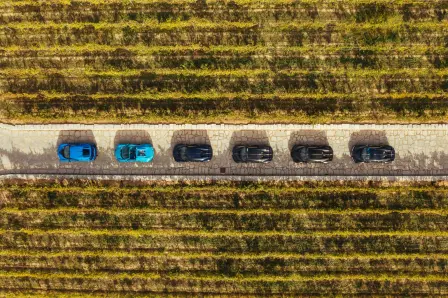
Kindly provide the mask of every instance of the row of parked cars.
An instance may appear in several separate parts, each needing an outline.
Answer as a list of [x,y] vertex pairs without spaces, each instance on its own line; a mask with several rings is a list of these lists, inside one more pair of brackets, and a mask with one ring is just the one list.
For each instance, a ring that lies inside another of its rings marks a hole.
[[[354,145],[351,150],[351,157],[355,163],[387,163],[392,162],[395,158],[395,152],[394,148],[388,145],[373,146],[371,145]],[[95,144],[87,143],[66,143],[60,145],[57,150],[58,156],[61,162],[87,162],[95,160],[98,154]],[[327,163],[333,160],[333,149],[329,146],[321,146],[295,145],[291,151],[292,161],[300,163]],[[238,145],[233,148],[232,153],[233,160],[238,163],[267,163],[273,160],[273,151],[270,146],[256,145]],[[173,150],[173,157],[176,162],[206,162],[211,160],[213,156],[213,151],[211,145],[201,144],[177,144]],[[119,144],[115,150],[115,156],[118,162],[149,162],[153,160],[154,156],[154,147],[150,144]]]

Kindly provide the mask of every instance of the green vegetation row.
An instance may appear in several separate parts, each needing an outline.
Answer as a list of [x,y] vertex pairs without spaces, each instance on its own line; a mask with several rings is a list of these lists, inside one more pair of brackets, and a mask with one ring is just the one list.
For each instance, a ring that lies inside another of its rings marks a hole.
[[[435,123],[447,121],[447,59],[446,42],[448,34],[446,3],[442,1],[343,1],[232,1],[96,1],[3,1],[0,5],[0,120],[7,123],[68,122],[223,123],[341,123],[354,122]],[[32,101],[27,94],[34,94]],[[342,97],[334,94],[348,94]]]
[[163,293],[194,295],[213,294],[264,295],[272,294],[309,295],[325,293],[329,295],[356,294],[400,294],[409,291],[423,295],[438,294],[443,295],[447,292],[448,238],[447,220],[448,188],[446,182],[431,183],[315,182],[264,183],[246,182],[191,182],[179,183],[73,180],[33,181],[6,181],[0,183],[0,290],[21,293],[43,291],[49,296],[62,291],[66,294],[101,293],[108,295],[125,292],[129,295]]
[[436,188],[431,186],[412,188],[408,187],[384,188],[368,188],[364,186],[346,187],[316,187],[263,185],[259,186],[253,184],[245,185],[222,185],[187,186],[181,185],[162,187],[153,186],[143,187],[134,186],[121,188],[116,186],[96,185],[77,187],[65,187],[61,186],[37,188],[29,186],[11,187],[4,187],[1,193],[0,210],[4,208],[23,210],[29,209],[86,208],[129,209],[171,210],[251,210],[255,209],[274,210],[302,210],[307,209],[311,211],[326,210],[342,211],[349,210],[399,211],[404,210],[446,210],[448,206],[448,190],[444,187]]
[[263,28],[254,23],[243,23],[233,22],[221,23],[205,22],[201,20],[191,20],[159,24],[155,23],[111,23],[89,24],[83,23],[61,24],[48,24],[22,23],[0,26],[0,47],[18,46],[22,47],[51,46],[69,46],[95,43],[101,45],[126,46],[132,45],[155,46],[167,46],[199,44],[203,46],[223,45],[232,46],[256,45],[267,46],[339,45],[350,46],[366,46],[381,45],[389,43],[426,45],[436,47],[446,45],[447,25],[433,22],[412,24],[402,23],[367,24],[321,23],[279,23],[275,26]]
[[370,0],[362,1],[275,1],[173,1],[106,1],[28,1],[3,1],[0,5],[0,23],[23,22],[31,21],[40,22],[111,22],[130,21],[143,22],[149,20],[164,22],[174,19],[188,20],[192,18],[202,18],[214,21],[232,21],[271,22],[279,19],[287,21],[306,21],[327,20],[377,23],[393,19],[401,19],[407,21],[445,21],[447,17],[444,12],[448,6],[445,1],[374,1]]
[[298,57],[303,56],[321,55],[336,56],[373,55],[384,56],[388,55],[421,56],[443,56],[447,55],[448,51],[445,47],[432,47],[425,45],[396,45],[392,43],[385,46],[351,46],[345,47],[328,45],[324,47],[304,46],[277,47],[261,46],[213,46],[205,47],[198,44],[194,44],[185,46],[158,46],[148,47],[140,45],[122,47],[94,44],[86,44],[78,46],[63,46],[51,47],[41,46],[22,48],[15,46],[2,48],[0,54],[4,57],[14,57],[20,55],[35,57],[59,56],[62,58],[66,56],[73,56],[77,57],[88,56],[111,56],[121,54],[121,56],[154,56],[162,58],[168,56],[193,56],[209,56],[226,57],[233,56],[237,57],[244,56],[271,56],[278,57],[289,56],[294,56]]
[[171,92],[165,93],[148,92],[129,94],[109,94],[99,93],[88,95],[76,95],[65,93],[40,92],[33,94],[7,93],[0,96],[0,118],[4,122],[52,122],[56,123],[67,122],[100,122],[107,118],[109,122],[171,123],[175,122],[182,123],[190,121],[207,123],[214,122],[290,123],[330,123],[352,121],[413,123],[426,122],[440,122],[447,120],[448,110],[448,98],[442,94],[421,93],[407,94],[365,94],[354,91],[350,94],[332,93],[287,93],[281,92],[261,94],[212,92],[190,93]]
[[18,48],[14,48],[4,51],[0,51],[0,65],[4,68],[28,69],[41,68],[55,68],[59,69],[78,68],[93,69],[97,70],[156,69],[178,68],[183,69],[262,69],[279,70],[288,69],[329,70],[341,68],[347,70],[363,68],[376,69],[436,68],[442,69],[448,67],[448,51],[444,48],[416,47],[416,49],[409,47],[393,49],[388,49],[374,47],[360,48],[340,48],[334,47],[317,49],[312,47],[304,48],[293,47],[271,50],[267,47],[215,47],[207,48],[198,46],[186,47],[157,47],[153,48],[133,47],[103,47],[87,46],[72,49],[68,47],[62,49],[56,48],[34,50]]
[[240,256],[240,255],[189,254],[179,255],[174,254],[128,253],[110,253],[106,252],[92,253],[88,252],[60,253],[32,252],[17,253],[10,251],[0,254],[0,270],[17,271],[29,270],[47,272],[84,273],[100,272],[143,273],[165,273],[218,274],[222,276],[261,276],[266,275],[287,276],[293,274],[299,274],[305,276],[312,276],[323,273],[330,274],[382,274],[386,273],[405,274],[447,274],[448,256],[416,256],[408,255],[390,256],[386,255],[376,256],[304,256],[296,254],[284,255],[269,254],[264,256],[256,254]]
[[0,233],[0,248],[9,250],[18,249],[50,251],[99,251],[104,250],[162,252],[193,252],[262,253],[289,252],[308,254],[369,254],[373,253],[382,254],[424,253],[431,254],[448,254],[448,234],[439,232],[397,232],[375,233],[371,232],[361,233],[336,232],[332,233],[326,232],[285,233],[263,232],[220,232],[178,231],[169,230],[157,231],[136,230],[128,231],[121,231],[56,230],[52,231],[34,230],[23,230],[19,231],[4,231]]
[[147,211],[138,211],[122,210],[113,212],[96,210],[53,210],[49,212],[38,210],[28,211],[2,211],[2,217],[0,221],[0,229],[18,230],[23,229],[32,229],[55,230],[63,228],[96,230],[100,229],[115,230],[162,229],[204,231],[266,231],[289,232],[318,231],[355,231],[359,232],[392,231],[448,231],[448,217],[447,213],[423,212],[402,213],[393,211],[388,213],[342,212],[330,213],[313,212],[308,210],[299,212],[261,212],[249,213],[209,211],[191,211],[187,213]]
[[100,275],[34,274],[30,273],[18,274],[5,273],[0,276],[0,289],[7,290],[45,290],[48,295],[60,291],[66,292],[107,293],[121,292],[123,294],[136,293],[156,293],[165,294],[172,293],[193,294],[213,294],[217,295],[236,294],[280,295],[303,294],[311,295],[360,294],[389,294],[412,293],[418,295],[446,295],[448,291],[448,281],[442,277],[428,279],[420,277],[394,276],[383,276],[366,278],[362,276],[355,276],[312,278],[295,277],[291,278],[224,278],[220,277],[210,278],[193,278],[186,276],[161,277],[157,275]]
[[3,69],[0,73],[0,92],[29,93],[44,91],[52,91],[62,93],[93,94],[98,92],[107,93],[168,92],[247,92],[259,94],[281,92],[334,93],[374,93],[411,92],[415,93],[448,90],[447,71],[413,70],[392,70],[388,71],[366,70],[355,70],[351,72],[333,71],[329,72],[323,71],[310,72],[298,71],[273,72],[268,70],[179,70],[161,69],[149,71],[100,72],[79,70],[79,71],[32,69],[21,70]]

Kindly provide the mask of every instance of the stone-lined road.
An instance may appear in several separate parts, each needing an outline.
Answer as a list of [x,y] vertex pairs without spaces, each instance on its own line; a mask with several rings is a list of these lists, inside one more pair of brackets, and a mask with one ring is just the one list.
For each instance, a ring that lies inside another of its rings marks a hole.
[[[302,176],[342,175],[359,176],[377,176],[448,175],[448,125],[244,125],[85,125],[73,124],[51,125],[19,125],[15,126],[2,124],[0,128],[0,174],[71,174],[124,175],[128,174],[143,175],[201,175]],[[390,164],[356,164],[352,162],[349,152],[352,145],[365,143],[392,145],[396,151],[396,161]],[[328,164],[298,164],[293,162],[290,156],[290,150],[295,143],[317,144],[329,144],[334,149],[334,161]],[[59,163],[55,149],[62,142],[93,142],[97,144],[100,156],[92,163]],[[270,144],[275,152],[273,162],[266,164],[238,164],[232,161],[231,148],[236,144]],[[146,164],[126,163],[119,164],[115,159],[113,151],[117,143],[152,143],[156,151],[154,161]],[[176,143],[207,143],[212,145],[214,152],[213,161],[206,163],[176,163],[172,156],[172,149]]]

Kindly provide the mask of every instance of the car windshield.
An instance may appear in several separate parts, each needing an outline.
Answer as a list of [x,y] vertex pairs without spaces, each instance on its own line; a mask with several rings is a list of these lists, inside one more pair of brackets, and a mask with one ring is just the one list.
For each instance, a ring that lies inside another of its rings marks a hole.
[[70,146],[65,146],[61,152],[61,154],[65,157],[63,158],[69,159],[70,157]]
[[384,150],[372,149],[370,151],[370,155],[372,159],[384,159],[386,156],[386,152]]
[[370,160],[370,150],[372,149],[368,148],[363,148],[362,152],[361,153],[362,158],[365,160]]
[[185,161],[189,159],[188,156],[188,148],[186,147],[181,147],[179,150],[179,154],[181,159]]
[[135,147],[124,146],[121,150],[121,156],[124,160],[125,159],[135,160],[136,158],[137,151]]
[[130,155],[130,151],[128,146],[124,146],[121,150],[121,157],[124,159],[129,159]]
[[90,150],[87,148],[83,148],[82,153],[82,155],[86,157],[90,156]]
[[240,149],[239,154],[242,161],[246,161],[248,158],[248,148],[244,147]]
[[302,148],[299,152],[299,156],[302,161],[304,161],[308,160],[308,152],[307,148]]
[[134,147],[129,150],[130,152],[130,158],[131,160],[135,160],[136,159],[136,155],[137,151],[136,153],[136,148]]

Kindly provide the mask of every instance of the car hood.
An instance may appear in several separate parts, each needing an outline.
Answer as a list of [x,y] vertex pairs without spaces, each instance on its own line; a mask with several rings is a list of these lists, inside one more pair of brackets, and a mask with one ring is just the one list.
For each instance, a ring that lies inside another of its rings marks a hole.
[[[70,146],[70,158],[79,160],[80,159],[89,159],[91,154],[91,150],[90,146],[85,146],[80,145],[76,146]],[[89,152],[88,156],[84,156],[83,154],[83,150],[88,150]]]
[[272,151],[268,148],[249,148],[248,151],[248,160],[253,160],[268,161],[272,159]]
[[323,159],[328,158],[333,156],[333,152],[331,150],[327,149],[316,149],[310,148],[308,152],[309,155],[311,159]]
[[197,147],[199,148],[188,148],[187,150],[187,154],[190,158],[195,159],[200,159],[208,157],[212,156],[211,155],[211,150],[210,150],[207,148],[201,148]]
[[154,154],[154,150],[153,147],[142,145],[138,145],[140,146],[136,146],[136,161],[139,162],[139,161],[143,162],[147,162],[153,159]]
[[371,159],[383,160],[392,159],[395,157],[394,151],[389,149],[373,149],[373,151],[371,154]]

